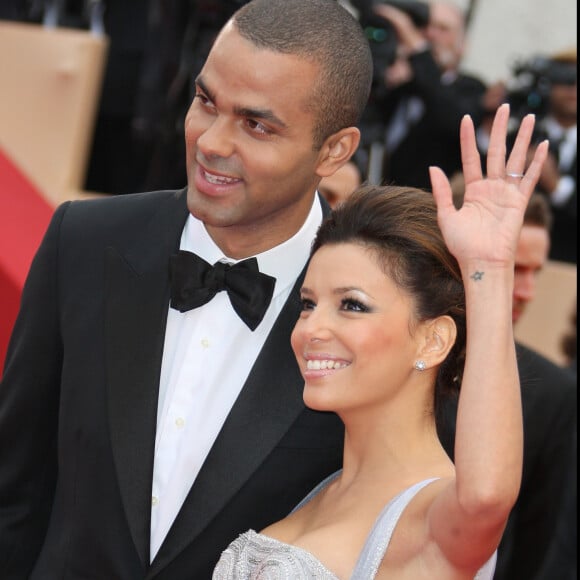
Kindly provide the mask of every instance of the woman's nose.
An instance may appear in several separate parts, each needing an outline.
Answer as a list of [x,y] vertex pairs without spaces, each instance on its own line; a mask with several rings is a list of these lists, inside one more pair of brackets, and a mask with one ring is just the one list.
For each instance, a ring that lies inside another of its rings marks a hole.
[[328,340],[332,335],[332,326],[329,318],[327,314],[324,310],[317,307],[317,308],[311,311],[307,317],[299,320],[302,324],[303,322],[301,330],[306,341],[313,342]]

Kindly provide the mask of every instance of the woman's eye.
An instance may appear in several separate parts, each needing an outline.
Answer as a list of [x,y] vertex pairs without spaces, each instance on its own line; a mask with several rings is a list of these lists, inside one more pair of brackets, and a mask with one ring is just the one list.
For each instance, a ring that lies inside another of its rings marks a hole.
[[346,298],[341,301],[341,308],[344,310],[356,312],[368,312],[369,308],[358,300],[350,298]]
[[302,311],[310,310],[314,309],[315,305],[313,301],[309,299],[303,298],[301,298],[301,307]]

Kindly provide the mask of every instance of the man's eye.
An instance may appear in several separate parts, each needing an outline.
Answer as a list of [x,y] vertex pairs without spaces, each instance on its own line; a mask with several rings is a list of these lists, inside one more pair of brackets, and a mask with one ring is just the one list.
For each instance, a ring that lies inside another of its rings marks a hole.
[[262,123],[253,119],[247,119],[246,123],[249,128],[252,132],[255,132],[260,134],[267,135],[272,133],[272,131]]
[[202,93],[195,93],[194,98],[198,100],[202,105],[206,106],[211,105],[211,101],[210,100],[207,96]]

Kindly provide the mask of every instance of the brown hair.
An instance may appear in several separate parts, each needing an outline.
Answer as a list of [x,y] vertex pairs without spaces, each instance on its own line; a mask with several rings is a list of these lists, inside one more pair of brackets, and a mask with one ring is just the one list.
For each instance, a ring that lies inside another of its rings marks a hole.
[[539,192],[534,192],[531,196],[526,209],[523,220],[523,224],[541,227],[549,231],[552,229],[553,217],[551,208],[545,195]]

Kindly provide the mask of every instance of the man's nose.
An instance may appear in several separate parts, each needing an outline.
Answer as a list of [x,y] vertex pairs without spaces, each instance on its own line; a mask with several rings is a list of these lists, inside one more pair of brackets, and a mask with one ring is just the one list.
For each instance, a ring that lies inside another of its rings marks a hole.
[[536,273],[532,271],[528,271],[524,272],[519,272],[516,276],[514,282],[514,296],[520,300],[523,300],[527,302],[533,300],[536,290]]
[[233,130],[230,120],[223,117],[217,116],[211,122],[203,131],[198,138],[197,145],[202,154],[207,158],[218,157],[229,158],[235,150],[233,138]]

